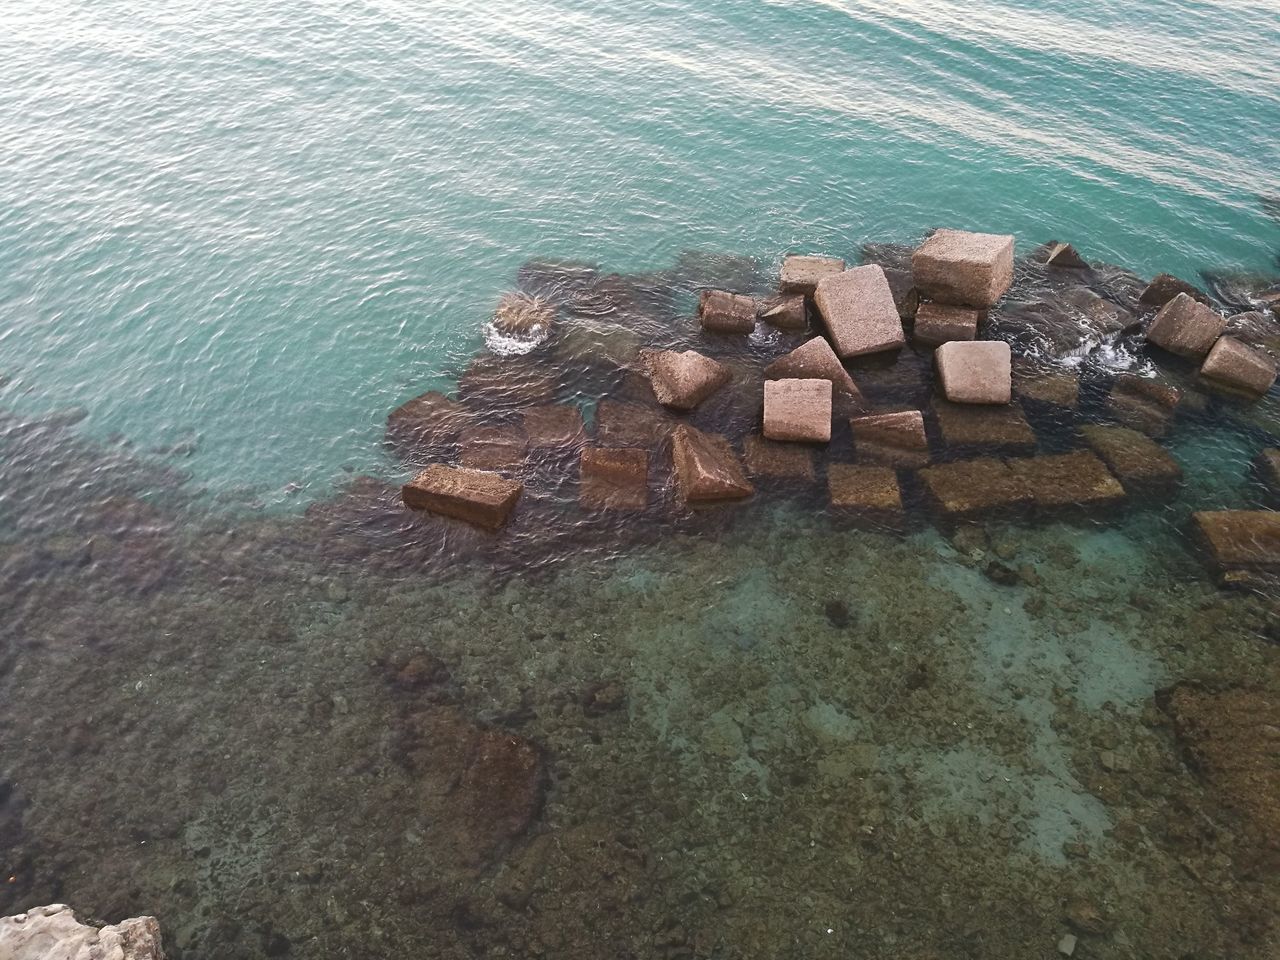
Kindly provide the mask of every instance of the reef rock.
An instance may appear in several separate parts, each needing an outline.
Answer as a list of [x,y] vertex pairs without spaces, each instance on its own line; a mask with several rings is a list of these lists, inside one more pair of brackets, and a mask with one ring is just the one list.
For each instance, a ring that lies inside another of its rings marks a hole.
[[934,354],[943,392],[947,399],[955,403],[988,404],[1005,404],[1011,401],[1011,351],[1008,343],[1001,341],[951,341],[940,346]]
[[832,383],[823,379],[781,379],[765,381],[764,389],[763,433],[770,440],[826,443],[831,440],[832,416]]
[[779,329],[791,331],[805,330],[808,326],[806,302],[803,295],[783,295],[767,306],[761,314],[762,319]]
[[751,496],[754,492],[731,445],[724,437],[703,432],[686,424],[679,424],[673,435],[673,457],[678,491],[685,502],[701,502],[743,498]]
[[789,255],[784,258],[781,270],[780,289],[785,292],[812,296],[815,292],[819,281],[827,276],[842,273],[845,269],[845,261],[838,258],[814,255]]
[[780,479],[791,479],[811,482],[815,479],[814,456],[811,449],[791,443],[778,443],[753,434],[745,440],[745,459],[748,472],[753,476]]
[[1088,447],[1098,454],[1112,472],[1131,493],[1160,493],[1175,490],[1182,477],[1182,470],[1176,460],[1158,443],[1138,431],[1122,426],[1091,424],[1080,427],[1081,435]]
[[616,509],[643,510],[648,504],[648,475],[649,455],[646,450],[631,448],[614,448],[588,447],[582,450],[580,457],[580,502],[590,509]]
[[1172,353],[1196,360],[1204,357],[1226,328],[1226,320],[1212,309],[1185,293],[1180,293],[1165,304],[1156,316],[1147,332],[1148,341]]
[[1183,295],[1207,305],[1210,300],[1205,293],[1192,285],[1169,274],[1158,274],[1139,295],[1139,302],[1150,306],[1163,307],[1178,296]]
[[523,490],[523,484],[486,471],[433,464],[402,487],[402,497],[406,506],[454,518],[495,531],[506,523]]
[[917,468],[929,463],[929,449],[923,416],[920,410],[905,410],[857,417],[849,421],[858,458],[896,467]]
[[154,917],[137,917],[99,928],[80,923],[71,907],[60,903],[34,908],[26,912],[0,919],[0,957],[4,960],[164,960],[159,923]]
[[920,304],[916,313],[913,331],[913,341],[924,346],[937,346],[953,340],[970,341],[976,338],[981,312],[970,308],[937,303],[931,301]]
[[983,309],[993,306],[1011,285],[1013,274],[1014,237],[1010,235],[995,235],[944,229],[939,229],[917,249],[912,258],[912,270],[916,287],[925,299]]
[[889,466],[873,466],[833,463],[828,467],[828,482],[830,501],[833,508],[877,515],[895,515],[901,513],[903,507],[896,472]]
[[1277,365],[1273,359],[1261,351],[1246,345],[1235,339],[1224,336],[1217,340],[1206,357],[1200,369],[1201,375],[1213,385],[1231,392],[1254,398],[1260,397],[1269,391],[1277,377]]
[[708,290],[701,293],[699,305],[699,315],[703,329],[711,332],[744,334],[753,332],[755,327],[757,310],[754,299],[749,296],[734,294],[726,291]]
[[826,339],[822,337],[815,337],[789,353],[779,358],[764,369],[765,379],[823,379],[831,382],[833,388],[860,402],[861,394],[853,379],[845,369]]
[[649,379],[659,403],[679,410],[691,410],[730,380],[731,372],[727,367],[692,350],[681,352],[669,350],[645,355]]
[[905,344],[905,335],[898,310],[883,270],[880,266],[872,264],[825,276],[818,282],[815,294],[815,303],[830,333],[838,357],[844,358],[897,349]]

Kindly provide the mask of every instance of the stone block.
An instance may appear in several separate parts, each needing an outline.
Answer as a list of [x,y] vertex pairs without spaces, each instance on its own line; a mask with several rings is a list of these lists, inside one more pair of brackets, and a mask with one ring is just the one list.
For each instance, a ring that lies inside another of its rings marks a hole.
[[1205,357],[1226,328],[1227,320],[1209,307],[1193,299],[1187,294],[1181,293],[1164,305],[1157,314],[1147,331],[1146,337],[1148,341],[1174,354],[1197,360]]
[[649,405],[632,403],[606,398],[597,403],[595,418],[597,442],[604,447],[640,447],[650,450],[656,450],[663,446],[676,426],[676,421],[662,409]]
[[491,530],[497,530],[507,522],[523,490],[523,484],[491,472],[433,464],[402,487],[402,498],[406,506],[454,518]]
[[784,258],[781,270],[780,289],[785,292],[812,296],[815,292],[818,282],[824,277],[843,272],[845,268],[845,261],[834,257],[811,255],[789,255]]
[[1152,436],[1162,436],[1167,433],[1182,398],[1182,391],[1161,377],[1144,377],[1133,374],[1121,374],[1116,377],[1107,398],[1106,408],[1109,414],[1119,422]]
[[802,331],[808,329],[808,320],[805,296],[797,294],[788,294],[777,298],[766,306],[761,314],[761,318],[778,329],[790,331]]
[[755,329],[757,309],[753,297],[717,290],[706,290],[700,295],[699,314],[702,328],[710,332],[740,334],[749,334]]
[[923,416],[919,410],[905,410],[857,417],[849,420],[855,446],[855,453],[859,459],[902,468],[918,468],[928,464],[930,457]]
[[1090,451],[1078,450],[1069,453],[1008,460],[1009,466],[1027,488],[1037,509],[1041,511],[1054,512],[1105,508],[1120,504],[1125,500],[1126,492],[1121,484],[1111,473],[1101,459]]
[[613,448],[588,447],[581,450],[579,502],[588,509],[642,510],[647,506],[649,497],[648,476],[649,455],[647,451],[635,448]]
[[1139,302],[1149,306],[1162,307],[1180,295],[1186,295],[1195,300],[1205,304],[1210,303],[1207,294],[1195,287],[1171,275],[1162,273],[1156,276],[1143,290],[1139,296]]
[[937,346],[950,341],[971,341],[976,338],[981,312],[970,308],[944,304],[929,301],[920,304],[916,313],[912,339],[922,346]]
[[479,470],[508,471],[515,470],[524,465],[528,452],[529,440],[523,429],[515,426],[499,425],[479,425],[463,431],[459,439],[461,450],[461,463],[463,467]]
[[784,379],[765,381],[764,388],[763,434],[770,440],[827,443],[831,437],[832,401],[832,383],[822,379]]
[[752,435],[745,440],[745,459],[748,472],[753,476],[811,482],[815,479],[814,456],[812,449],[800,445],[772,441],[760,436]]
[[943,441],[950,448],[974,447],[1010,453],[1031,452],[1037,447],[1036,434],[1019,406],[1011,404],[1000,406],[956,404],[937,399],[933,406]]
[[1005,461],[993,458],[980,458],[934,465],[921,470],[919,474],[931,503],[943,514],[952,518],[988,514],[1011,515],[1024,511],[1032,501],[1031,494],[1024,481]]
[[900,348],[905,342],[905,334],[894,298],[882,268],[872,264],[825,276],[818,283],[815,295],[815,303],[831,336],[837,356],[846,358]]
[[1280,512],[1256,510],[1197,511],[1193,516],[1193,520],[1215,564],[1221,571],[1242,570],[1257,572],[1280,573]]
[[934,356],[943,392],[947,400],[956,403],[983,404],[1005,404],[1011,401],[1011,351],[1008,343],[1001,341],[954,341],[943,344],[936,350]]
[[903,507],[896,471],[886,466],[873,466],[833,463],[828,466],[828,483],[831,506],[836,509],[886,515],[901,514]]
[[690,503],[749,498],[755,490],[747,479],[737,455],[725,437],[700,431],[686,424],[680,424],[673,433],[673,459],[676,477],[677,491],[683,500]]
[[1010,286],[1013,274],[1014,239],[1012,235],[995,235],[945,229],[939,229],[912,254],[912,269],[915,285],[925,299],[983,309],[993,306]]
[[727,367],[692,350],[681,352],[668,350],[645,355],[644,360],[654,393],[660,403],[678,410],[691,410],[730,380],[732,375]]
[[1097,454],[1131,494],[1164,493],[1176,489],[1182,478],[1182,470],[1176,460],[1158,443],[1138,431],[1122,426],[1092,424],[1080,427],[1081,435],[1087,446]]
[[437,451],[454,443],[462,430],[473,423],[472,414],[465,406],[436,391],[431,391],[413,398],[391,412],[387,418],[386,440],[395,446]]
[[862,398],[860,391],[826,339],[822,337],[815,337],[789,353],[772,362],[764,371],[765,379],[822,379],[830,381],[835,389],[859,402]]
[[1079,376],[1073,373],[1047,373],[1027,377],[1016,382],[1015,391],[1020,397],[1037,403],[1069,410],[1077,409],[1079,402]]
[[1275,361],[1262,351],[1246,345],[1230,337],[1222,337],[1211,348],[1200,369],[1201,375],[1214,386],[1251,398],[1261,397],[1269,391],[1277,376],[1277,366]]
[[523,429],[528,439],[529,449],[540,449],[577,446],[585,441],[585,428],[580,408],[570,404],[553,404],[526,409],[522,414]]

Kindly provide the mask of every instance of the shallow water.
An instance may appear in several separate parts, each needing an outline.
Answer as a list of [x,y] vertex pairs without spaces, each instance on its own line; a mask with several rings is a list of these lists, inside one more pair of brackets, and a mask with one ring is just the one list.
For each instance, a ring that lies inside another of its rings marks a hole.
[[[1069,933],[1079,956],[1273,957],[1278,947],[1274,752],[1279,594],[1220,590],[1189,530],[1192,510],[1271,506],[1249,463],[1280,438],[1277,392],[1253,406],[1202,392],[1177,363],[1154,366],[1136,337],[1092,337],[1073,356],[1021,325],[1017,307],[1081,293],[1028,261],[987,333],[1009,337],[1029,364],[1081,375],[1079,412],[1026,405],[1043,453],[1075,447],[1077,422],[1108,419],[1112,378],[1125,371],[1174,378],[1189,398],[1161,442],[1184,467],[1180,490],[1081,518],[939,523],[908,471],[902,524],[854,523],[827,510],[825,484],[763,484],[749,504],[684,512],[663,486],[640,516],[581,513],[570,456],[542,455],[511,528],[497,537],[403,512],[394,490],[428,452],[382,442],[387,412],[426,389],[451,390],[479,352],[498,297],[517,286],[554,298],[560,333],[501,369],[516,381],[552,369],[559,399],[592,411],[602,395],[640,401],[633,379],[591,351],[696,345],[745,371],[801,342],[762,325],[746,342],[705,341],[691,317],[699,288],[768,292],[788,249],[887,257],[937,224],[1017,234],[1020,255],[1057,236],[1105,267],[1087,282],[1128,311],[1141,280],[1164,270],[1211,289],[1221,310],[1241,310],[1238,291],[1276,284],[1280,20],[1270,3],[876,3],[414,4],[388,1],[252,4],[60,1],[0,14],[0,112],[8,143],[0,173],[0,730],[0,913],[60,900],[99,920],[154,912],[173,957],[468,957],[1051,956]],[[930,407],[929,357],[907,350],[894,367],[866,360],[852,370],[873,403]],[[739,438],[759,413],[750,394],[728,390],[691,419]],[[599,266],[592,280],[546,263],[560,258]],[[831,459],[852,457],[847,429],[837,428]],[[940,443],[929,412],[937,458],[972,454]],[[1263,276],[1223,284],[1223,270]]]

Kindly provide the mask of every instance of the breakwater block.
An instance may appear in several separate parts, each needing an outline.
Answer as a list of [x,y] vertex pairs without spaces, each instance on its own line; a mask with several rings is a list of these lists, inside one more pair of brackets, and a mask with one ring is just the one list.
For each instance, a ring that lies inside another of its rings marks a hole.
[[918,410],[902,410],[853,418],[849,421],[857,457],[861,460],[902,468],[918,468],[927,465],[930,459],[928,440],[922,413]]
[[1200,359],[1206,356],[1215,342],[1226,329],[1226,319],[1204,304],[1197,301],[1185,293],[1180,293],[1161,308],[1147,332],[1147,340],[1172,353],[1192,359]]
[[1217,568],[1224,576],[1234,573],[1261,573],[1271,575],[1280,574],[1280,512],[1264,510],[1226,510],[1222,511],[1201,511],[1193,514],[1193,521]]
[[590,509],[644,510],[648,503],[648,478],[649,456],[646,450],[635,448],[614,448],[588,447],[582,450],[580,457],[580,483],[579,496],[581,504]]
[[872,264],[825,276],[816,284],[815,303],[831,336],[837,355],[842,359],[896,349],[905,345],[905,334],[897,307],[883,269],[877,265]]
[[998,235],[939,229],[914,252],[911,262],[915,285],[925,299],[983,309],[993,306],[1010,286],[1013,276],[1014,236]]
[[491,472],[433,463],[402,487],[402,498],[406,506],[457,519],[491,530],[499,529],[507,522],[523,490],[523,484]]
[[1092,424],[1080,427],[1080,433],[1087,446],[1097,454],[1132,495],[1169,492],[1176,489],[1182,478],[1182,469],[1176,460],[1158,443],[1140,432],[1124,426]]
[[673,459],[678,490],[683,500],[691,503],[741,499],[751,496],[754,491],[733,448],[724,436],[703,432],[687,424],[680,424],[673,433]]
[[832,425],[832,383],[823,379],[782,379],[766,381],[764,385],[764,436],[770,440],[825,443],[830,441]]

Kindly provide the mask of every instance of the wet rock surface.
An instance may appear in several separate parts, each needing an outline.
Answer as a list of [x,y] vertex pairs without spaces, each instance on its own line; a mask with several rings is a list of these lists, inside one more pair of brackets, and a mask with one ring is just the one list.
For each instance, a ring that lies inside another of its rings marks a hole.
[[78,921],[73,910],[65,905],[49,905],[34,908],[18,915],[0,918],[0,955],[8,960],[132,960],[164,960],[158,921],[152,917],[137,917],[101,927],[89,926]]

